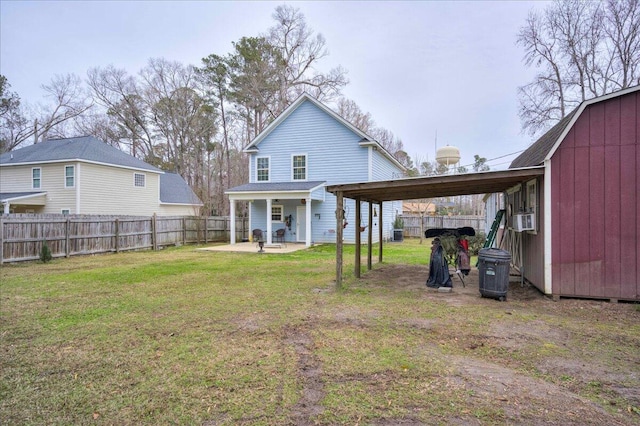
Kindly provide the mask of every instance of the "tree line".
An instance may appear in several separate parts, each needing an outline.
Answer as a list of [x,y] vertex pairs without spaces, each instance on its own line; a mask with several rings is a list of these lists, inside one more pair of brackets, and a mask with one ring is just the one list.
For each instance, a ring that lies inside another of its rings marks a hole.
[[[334,107],[337,113],[376,140],[406,167],[410,176],[443,174],[450,171],[445,166],[409,156],[404,149],[402,140],[387,129],[377,126],[371,115],[361,110],[355,101],[343,97],[341,91],[348,84],[347,71],[339,66],[322,73],[318,68],[328,55],[325,38],[308,27],[301,11],[289,5],[275,7],[272,26],[264,33],[254,37],[244,37],[231,44],[230,52],[205,56],[196,67],[161,58],[151,58],[135,75],[113,65],[88,69],[85,81],[74,75],[56,76],[42,88],[49,104],[35,107],[24,105],[5,77],[0,75],[0,153],[48,139],[81,135],[92,135],[161,169],[180,173],[206,205],[203,214],[228,214],[228,203],[223,195],[226,189],[246,182],[248,157],[241,150],[303,91]],[[531,12],[516,39],[523,48],[525,64],[539,70],[535,80],[518,89],[523,130],[538,135],[567,114],[582,100],[640,83],[640,0],[608,0],[601,2],[557,1],[540,13]],[[486,158],[475,155],[472,171],[489,170]],[[468,172],[467,167],[460,167],[457,172]]]
[[341,66],[322,73],[317,67],[328,55],[325,38],[308,27],[301,11],[289,5],[277,6],[272,16],[275,24],[264,33],[255,37],[243,37],[232,44],[231,52],[224,54],[212,54],[204,58],[198,66],[184,64],[162,58],[152,58],[136,75],[113,65],[89,69],[85,81],[74,75],[57,76],[47,85],[42,86],[49,104],[35,108],[25,108],[5,77],[0,75],[0,152],[9,151],[28,143],[37,143],[43,140],[81,135],[92,135],[111,145],[164,170],[179,173],[192,187],[205,204],[205,214],[228,214],[228,203],[223,195],[226,189],[246,182],[247,158],[241,150],[304,91],[323,102],[349,106],[350,114],[348,118],[356,121],[366,119],[366,129],[391,153],[402,161],[408,159],[401,140],[385,129],[375,126],[369,114],[362,112],[354,102],[343,97],[340,91],[348,84],[347,73]]

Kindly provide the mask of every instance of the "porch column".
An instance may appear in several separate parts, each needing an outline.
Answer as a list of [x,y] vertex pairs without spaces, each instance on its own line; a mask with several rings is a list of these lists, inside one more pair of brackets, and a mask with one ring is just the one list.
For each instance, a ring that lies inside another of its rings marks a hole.
[[305,242],[305,247],[310,247],[312,239],[312,232],[311,213],[312,207],[311,202],[312,202],[311,198],[306,198],[306,206],[305,213],[306,217],[305,232],[306,237]]
[[267,229],[266,231],[267,235],[267,239],[266,244],[271,246],[272,242],[272,199],[269,198],[266,200],[267,204],[266,212],[267,220]]
[[4,207],[4,215],[9,215],[10,213],[10,202],[8,201],[6,201],[3,203]]
[[232,245],[236,244],[236,209],[235,200],[231,199],[230,200],[230,244]]

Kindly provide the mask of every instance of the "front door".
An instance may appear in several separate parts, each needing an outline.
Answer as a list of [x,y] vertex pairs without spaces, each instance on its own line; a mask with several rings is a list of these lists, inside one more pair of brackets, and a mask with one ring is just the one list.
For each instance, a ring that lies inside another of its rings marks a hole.
[[296,222],[296,236],[297,234],[296,242],[306,242],[306,206],[298,206],[296,211],[297,215]]

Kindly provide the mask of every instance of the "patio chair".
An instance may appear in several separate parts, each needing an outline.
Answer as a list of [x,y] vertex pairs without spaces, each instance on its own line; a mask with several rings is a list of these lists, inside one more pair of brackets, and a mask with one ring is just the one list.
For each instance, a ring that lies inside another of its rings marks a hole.
[[281,229],[279,229],[274,232],[273,233],[273,242],[276,242],[285,243],[285,229],[283,228]]
[[255,229],[253,230],[252,231],[252,238],[253,242],[263,241],[263,233],[261,229]]

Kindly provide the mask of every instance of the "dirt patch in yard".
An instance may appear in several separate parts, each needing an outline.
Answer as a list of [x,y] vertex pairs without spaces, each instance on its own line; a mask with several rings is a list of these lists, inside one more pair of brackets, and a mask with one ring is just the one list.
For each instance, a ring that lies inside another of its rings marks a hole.
[[[490,407],[498,411],[506,422],[523,424],[592,425],[640,425],[640,337],[635,331],[640,320],[640,310],[636,304],[591,300],[570,299],[552,300],[530,285],[521,285],[519,277],[511,276],[505,302],[480,296],[477,269],[473,269],[463,284],[458,276],[452,275],[454,288],[449,294],[426,288],[428,266],[385,265],[363,275],[359,288],[383,288],[389,292],[411,292],[428,303],[437,303],[478,313],[486,312],[489,324],[465,324],[463,320],[446,325],[449,349],[441,354],[433,354],[446,360],[452,371],[446,381],[453,391],[466,396],[465,406],[459,418],[446,420],[450,424],[485,424],[480,413]],[[436,319],[400,319],[399,325],[424,330],[437,330],[443,328]],[[409,418],[406,424],[422,424]]]

